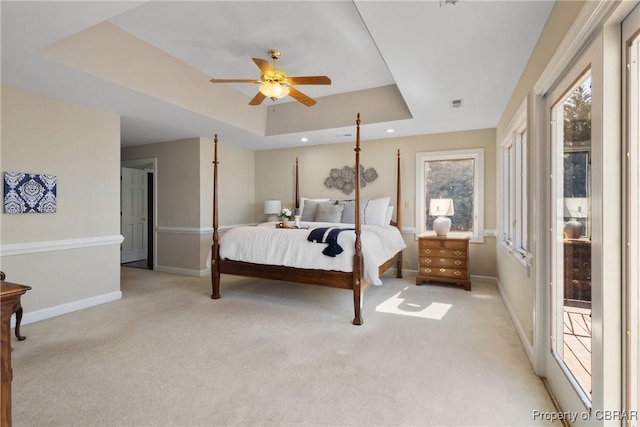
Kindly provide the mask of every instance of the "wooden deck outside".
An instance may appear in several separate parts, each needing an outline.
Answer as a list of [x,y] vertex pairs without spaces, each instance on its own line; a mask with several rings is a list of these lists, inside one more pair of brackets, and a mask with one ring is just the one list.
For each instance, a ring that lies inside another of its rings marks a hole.
[[591,396],[592,365],[591,348],[591,309],[568,306],[564,305],[564,360],[567,365],[587,395]]

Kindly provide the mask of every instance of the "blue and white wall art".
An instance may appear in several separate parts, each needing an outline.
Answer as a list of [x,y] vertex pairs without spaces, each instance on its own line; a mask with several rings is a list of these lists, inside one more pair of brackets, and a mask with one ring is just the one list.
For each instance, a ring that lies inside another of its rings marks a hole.
[[25,173],[21,172],[4,172],[4,212],[9,214],[30,213],[52,213],[56,212],[57,204],[57,177],[54,175]]

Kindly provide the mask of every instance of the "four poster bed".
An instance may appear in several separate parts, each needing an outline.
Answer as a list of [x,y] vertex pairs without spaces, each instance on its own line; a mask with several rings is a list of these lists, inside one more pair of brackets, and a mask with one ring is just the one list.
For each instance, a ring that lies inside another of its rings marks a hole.
[[[351,224],[338,224],[334,221],[328,222],[302,222],[299,228],[281,229],[272,222],[250,227],[239,227],[228,230],[220,237],[218,231],[218,140],[216,135],[214,142],[213,237],[211,267],[212,299],[220,299],[220,274],[228,274],[348,289],[353,291],[355,317],[352,323],[360,326],[363,322],[362,315],[363,291],[371,284],[381,284],[379,276],[395,264],[397,278],[402,277],[402,251],[406,246],[400,232],[402,223],[401,210],[400,151],[397,154],[396,222],[390,222],[390,211],[386,205],[385,224],[367,223],[367,205],[377,203],[369,200],[362,205],[360,199],[360,117],[358,113],[356,123],[355,170],[354,184],[355,197],[353,213],[355,221]],[[298,172],[298,162],[296,158],[295,181],[296,208],[300,207],[300,198]],[[337,254],[327,255],[327,249],[338,247]],[[326,236],[333,236],[333,244],[327,244]],[[314,232],[316,240],[312,240]]]

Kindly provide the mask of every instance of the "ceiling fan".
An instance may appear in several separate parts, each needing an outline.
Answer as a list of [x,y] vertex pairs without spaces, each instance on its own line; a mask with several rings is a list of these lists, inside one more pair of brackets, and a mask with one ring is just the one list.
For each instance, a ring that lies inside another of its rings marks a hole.
[[297,85],[330,85],[331,81],[329,77],[325,76],[307,76],[291,77],[284,71],[276,67],[276,63],[281,53],[275,49],[268,50],[268,52],[273,61],[272,65],[266,60],[258,58],[251,58],[260,69],[261,75],[259,80],[251,79],[209,79],[213,83],[250,83],[259,84],[259,91],[248,105],[259,106],[266,97],[276,100],[284,97],[288,95],[307,106],[312,106],[316,104],[315,100],[304,94],[292,86]]

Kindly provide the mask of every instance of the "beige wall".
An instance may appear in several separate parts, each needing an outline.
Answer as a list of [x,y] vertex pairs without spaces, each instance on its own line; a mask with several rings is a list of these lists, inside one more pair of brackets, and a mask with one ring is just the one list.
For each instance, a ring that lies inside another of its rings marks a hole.
[[[503,115],[497,128],[498,139],[496,144],[499,148],[501,136],[521,104],[527,97],[529,112],[532,108],[533,88],[535,83],[549,62],[560,43],[584,5],[583,1],[561,1],[555,3],[549,18]],[[497,247],[497,258],[498,278],[506,303],[510,306],[516,325],[532,344],[533,340],[533,329],[534,295],[535,285],[531,276],[526,274],[505,250]],[[535,210],[539,205],[534,198],[536,189],[535,162],[535,154],[540,151],[534,144],[537,139],[533,124],[529,119],[528,126],[528,151],[529,159],[528,170],[530,171],[528,187],[529,199],[529,230],[530,252],[534,252],[533,246],[536,240],[533,219],[540,215]]]
[[[379,178],[362,189],[361,198],[372,198],[390,195],[395,201],[396,193],[396,153],[400,148],[402,175],[402,212],[404,236],[408,246],[404,254],[405,268],[417,271],[417,246],[414,233],[415,225],[415,159],[418,152],[472,148],[485,148],[485,213],[485,229],[491,230],[496,228],[496,198],[495,129],[479,130],[388,139],[367,140],[364,131],[361,137],[361,163],[365,168],[374,167],[378,173]],[[261,151],[256,152],[255,214],[258,221],[264,220],[263,208],[264,200],[272,198],[282,200],[284,205],[293,206],[295,200],[294,179],[295,158],[299,158],[300,172],[300,197],[351,198],[354,194],[346,195],[335,189],[326,189],[323,184],[331,169],[354,164],[354,142],[336,144]],[[471,275],[496,277],[495,238],[487,235],[483,244],[471,244]]]
[[[188,275],[208,275],[208,258],[212,239],[213,171],[214,144],[211,138],[192,138],[183,140],[122,148],[122,160],[156,159],[157,202],[156,221],[157,234],[156,242],[157,270]],[[254,151],[223,144],[219,142],[219,188],[220,196],[219,225],[224,226],[253,223],[254,195]]]
[[[222,231],[226,228],[238,225],[252,224],[256,221],[254,216],[255,202],[255,155],[254,151],[222,143],[222,137],[218,145],[218,155],[219,226]],[[201,146],[201,199],[203,203],[201,211],[201,226],[209,228],[213,226],[213,173],[214,145],[212,139],[203,139]],[[203,263],[202,268],[210,268],[212,233],[201,234],[200,251],[200,258]],[[203,270],[203,274],[207,274],[209,270]]]
[[0,241],[2,251],[0,266],[10,281],[28,284],[34,288],[23,297],[26,322],[35,317],[47,317],[98,303],[120,298],[119,202],[120,122],[117,115],[45,97],[7,86],[1,86],[2,118],[0,161],[2,172],[12,171],[53,174],[57,176],[57,212],[49,214],[1,214]]

